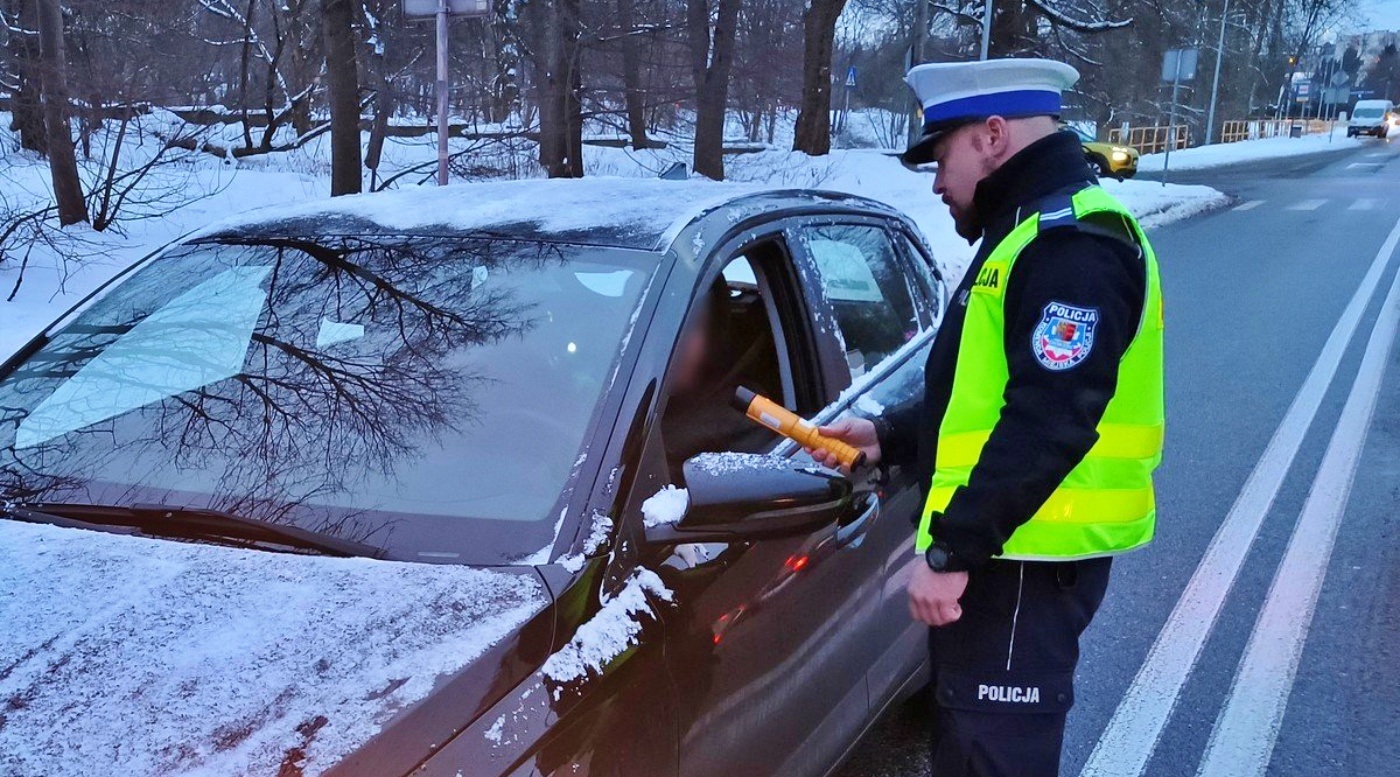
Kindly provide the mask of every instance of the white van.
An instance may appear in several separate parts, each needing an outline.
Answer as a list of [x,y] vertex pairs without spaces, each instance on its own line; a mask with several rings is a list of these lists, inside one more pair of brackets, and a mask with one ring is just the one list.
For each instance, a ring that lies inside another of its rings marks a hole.
[[1347,136],[1370,135],[1383,138],[1387,136],[1389,128],[1397,123],[1394,103],[1388,100],[1361,100],[1356,103],[1347,126]]

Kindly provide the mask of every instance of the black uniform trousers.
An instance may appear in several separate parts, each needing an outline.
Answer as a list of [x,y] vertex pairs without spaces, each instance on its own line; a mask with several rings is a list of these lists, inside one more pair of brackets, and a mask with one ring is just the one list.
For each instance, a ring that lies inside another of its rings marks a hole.
[[962,618],[950,625],[930,630],[930,650],[936,681],[937,722],[932,735],[933,776],[939,777],[1052,777],[1058,774],[1066,716],[1073,702],[1073,675],[1079,656],[1079,639],[1101,603],[1110,577],[1111,558],[1066,562],[1028,562],[993,560],[969,574],[969,583],[961,600]]

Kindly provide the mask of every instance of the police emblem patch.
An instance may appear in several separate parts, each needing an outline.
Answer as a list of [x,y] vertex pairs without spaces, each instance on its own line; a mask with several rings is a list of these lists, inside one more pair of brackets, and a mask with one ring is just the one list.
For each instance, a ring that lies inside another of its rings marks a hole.
[[1092,349],[1099,313],[1098,308],[1084,308],[1053,301],[1044,307],[1041,320],[1032,334],[1032,352],[1043,368],[1053,371],[1062,371],[1072,368],[1087,358]]

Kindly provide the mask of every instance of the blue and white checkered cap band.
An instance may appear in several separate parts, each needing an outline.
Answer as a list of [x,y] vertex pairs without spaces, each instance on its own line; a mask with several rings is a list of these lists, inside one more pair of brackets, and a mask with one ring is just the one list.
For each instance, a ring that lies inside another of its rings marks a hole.
[[968,96],[926,106],[924,110],[924,124],[933,124],[962,119],[973,119],[996,115],[1012,117],[1043,115],[1058,115],[1061,111],[1061,92],[1036,89],[1024,89]]

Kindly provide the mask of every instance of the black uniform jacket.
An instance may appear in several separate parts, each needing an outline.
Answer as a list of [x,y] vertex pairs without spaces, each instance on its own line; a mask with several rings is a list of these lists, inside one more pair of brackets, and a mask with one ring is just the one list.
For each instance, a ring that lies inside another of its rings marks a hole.
[[[1044,230],[1018,257],[1005,292],[1005,349],[1009,370],[1004,409],[966,486],[957,491],[942,517],[935,517],[933,535],[949,547],[955,569],[976,568],[998,553],[1016,528],[1029,520],[1097,441],[1096,427],[1115,391],[1119,361],[1138,330],[1145,294],[1146,264],[1128,239],[1070,228]],[[988,254],[1044,197],[1072,192],[1096,182],[1075,135],[1063,131],[1028,146],[979,183],[975,192],[973,214],[982,229],[981,245],[951,302],[926,364],[925,393],[919,402],[890,410],[877,420],[883,457],[890,464],[915,465],[926,499],[936,465],[937,434],[949,401],[969,292]],[[1041,365],[1032,336],[1051,302],[1099,312],[1089,355],[1070,369],[1053,370]]]

